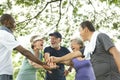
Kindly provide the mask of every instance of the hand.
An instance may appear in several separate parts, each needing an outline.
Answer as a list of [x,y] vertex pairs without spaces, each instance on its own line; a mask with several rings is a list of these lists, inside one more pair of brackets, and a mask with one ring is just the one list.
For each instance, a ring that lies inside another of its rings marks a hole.
[[47,69],[45,70],[49,71],[53,69],[59,68],[59,66],[55,65],[51,66],[53,65],[49,65],[45,64],[43,65],[42,65],[44,69]]
[[48,53],[45,53],[44,55],[45,61],[49,66],[50,60],[50,54]]
[[60,62],[60,58],[58,57],[54,57],[53,55],[53,62],[55,63],[59,63]]
[[51,70],[50,66],[46,65],[42,65],[44,69],[49,71],[50,70]]
[[69,73],[69,71],[67,70],[64,71],[64,76],[67,76]]
[[51,68],[59,68],[59,66],[55,65],[57,64],[53,62],[54,58],[52,55],[50,58],[50,62],[46,64],[48,64]]

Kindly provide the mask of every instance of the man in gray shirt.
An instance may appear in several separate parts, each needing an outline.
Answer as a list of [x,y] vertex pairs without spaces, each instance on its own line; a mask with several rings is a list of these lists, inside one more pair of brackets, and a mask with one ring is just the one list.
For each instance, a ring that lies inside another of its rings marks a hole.
[[[114,45],[110,38],[106,35],[107,34],[101,33],[97,34],[95,38],[92,39],[93,35],[94,37],[95,32],[96,32],[94,27],[90,21],[86,21],[82,22],[80,26],[81,26],[80,29],[80,36],[82,37],[83,41],[89,41],[91,43],[93,42],[94,45],[87,48],[87,47],[86,45],[86,50],[90,51],[91,49],[93,54],[89,53],[92,65],[93,65],[94,73],[95,71],[96,80],[120,80],[120,53]],[[82,53],[78,51],[76,52],[71,53],[59,58],[54,57],[54,62],[59,62],[73,58],[79,56],[83,55],[82,54]]]

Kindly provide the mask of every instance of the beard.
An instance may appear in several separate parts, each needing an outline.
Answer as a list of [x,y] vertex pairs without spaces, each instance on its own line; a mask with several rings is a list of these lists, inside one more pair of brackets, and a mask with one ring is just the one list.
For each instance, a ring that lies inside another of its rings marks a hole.
[[52,45],[51,43],[51,47],[54,48],[59,48],[60,47],[60,43],[58,44],[56,44]]

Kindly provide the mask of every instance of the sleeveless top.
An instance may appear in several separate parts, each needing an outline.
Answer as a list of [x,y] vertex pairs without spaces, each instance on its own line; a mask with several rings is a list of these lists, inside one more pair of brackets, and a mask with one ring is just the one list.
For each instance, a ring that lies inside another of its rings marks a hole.
[[[36,73],[37,69],[35,68],[29,63],[27,58],[25,58],[23,62],[19,72],[17,76],[17,79],[15,80],[36,80]],[[41,61],[42,57],[41,52],[39,55],[39,58]],[[33,51],[32,52],[33,54]]]

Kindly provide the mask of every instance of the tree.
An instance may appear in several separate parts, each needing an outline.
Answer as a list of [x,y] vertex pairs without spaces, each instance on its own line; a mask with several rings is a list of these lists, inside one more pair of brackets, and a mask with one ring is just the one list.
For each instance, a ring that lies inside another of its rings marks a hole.
[[[119,11],[120,9],[120,5],[119,7],[120,1],[118,0],[2,0],[0,3],[0,15],[4,13],[9,13],[13,15],[15,17],[17,26],[15,35],[18,37],[30,34],[38,34],[45,35],[45,37],[48,37],[48,34],[51,32],[56,31],[60,31],[62,34],[64,39],[63,40],[63,45],[67,47],[69,46],[70,38],[74,32],[78,30],[79,28],[80,23],[85,20],[91,20],[94,24],[97,30],[106,30],[107,33],[113,33],[114,31],[114,34],[111,34],[113,39],[116,41],[116,40],[120,38],[120,35],[118,34],[120,30],[119,25],[120,27],[120,15]],[[20,60],[18,60],[19,64],[16,62],[14,62],[15,68],[16,66],[19,70],[20,67],[19,67],[23,58],[24,57],[20,57]],[[15,54],[13,57],[16,56]],[[17,73],[18,71],[14,72]],[[80,34],[76,35],[79,36],[79,35]]]

